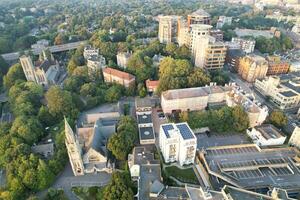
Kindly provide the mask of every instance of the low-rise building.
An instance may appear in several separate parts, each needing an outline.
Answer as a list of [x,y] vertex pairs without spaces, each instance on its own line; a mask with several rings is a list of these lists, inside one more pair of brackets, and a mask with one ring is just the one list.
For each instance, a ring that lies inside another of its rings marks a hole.
[[247,133],[249,137],[253,140],[253,142],[259,146],[273,146],[285,144],[284,143],[286,139],[286,136],[281,133],[280,132],[277,128],[270,124],[264,124],[266,125],[257,126],[253,128],[247,130]]
[[135,83],[135,76],[132,75],[128,73],[115,69],[107,67],[108,68],[103,69],[103,71],[104,81],[110,83],[114,83],[114,82],[122,85],[126,87],[129,87],[134,85]]
[[238,74],[245,80],[248,82],[255,82],[256,79],[261,79],[265,78],[268,68],[268,62],[262,57],[257,55],[251,54],[239,59],[238,72]]
[[148,80],[150,79],[146,80],[146,87],[148,92],[155,93],[157,90],[159,84],[159,80]]
[[132,55],[131,53],[127,52],[119,52],[117,55],[117,65],[121,67],[122,68],[126,69],[127,67],[128,62],[130,58]]
[[231,42],[236,44],[240,47],[239,48],[243,50],[246,54],[253,53],[255,48],[255,42],[256,44],[255,40],[233,37]]
[[299,72],[295,72],[293,73],[285,74],[278,76],[270,76],[262,80],[256,80],[254,85],[256,89],[257,90],[263,95],[264,95],[270,98],[270,99],[275,105],[281,109],[285,109],[299,107],[300,103],[300,81]]
[[139,134],[139,138],[140,144],[144,145],[147,144],[154,144],[155,142],[155,135],[153,126],[152,115],[152,107],[151,100],[148,98],[136,98],[135,102],[136,108],[136,114],[138,125]]
[[294,146],[298,148],[299,150],[300,148],[300,123],[296,124],[293,124],[294,127],[292,128],[294,129],[291,135],[289,142],[289,144]]
[[163,156],[166,163],[174,162],[178,162],[181,166],[195,163],[194,162],[196,151],[197,139],[193,132],[187,123],[183,123],[175,124],[171,123],[169,124],[165,124],[161,125],[160,129],[159,138],[159,146]]
[[224,35],[223,31],[219,30],[221,29],[217,29],[215,30],[210,30],[210,35],[215,38],[217,42],[222,42],[223,40]]
[[54,144],[51,140],[51,142],[40,144],[35,145],[31,147],[32,152],[38,154],[42,155],[44,158],[48,158],[54,155]]
[[192,88],[178,89],[170,90],[166,91],[161,94],[161,104],[164,114],[170,114],[174,112],[189,111],[198,111],[203,110],[210,104],[222,104],[226,102],[226,93],[231,90],[231,86],[227,85],[223,87],[224,86],[217,86],[213,83],[209,86]]
[[281,60],[280,56],[268,56],[267,59],[268,63],[268,67],[267,76],[272,75],[284,74],[288,73],[289,69],[289,63],[285,61]]
[[247,36],[258,37],[262,36],[268,38],[273,38],[274,36],[273,32],[269,30],[262,30],[246,29],[241,29],[237,28],[234,30],[236,34],[239,38]]

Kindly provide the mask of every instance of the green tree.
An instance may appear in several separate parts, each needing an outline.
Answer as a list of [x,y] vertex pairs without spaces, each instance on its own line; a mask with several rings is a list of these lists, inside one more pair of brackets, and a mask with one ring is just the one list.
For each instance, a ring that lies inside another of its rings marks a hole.
[[279,110],[275,110],[273,111],[272,111],[269,117],[269,122],[279,128],[282,128],[287,125],[288,120],[287,116],[281,111]]
[[24,81],[26,80],[25,76],[23,72],[22,66],[18,63],[10,67],[8,73],[4,76],[3,80],[4,82],[4,86],[8,89],[13,86],[16,82],[20,81]]
[[246,130],[249,126],[249,118],[247,114],[243,108],[242,106],[236,106],[232,108],[233,124],[233,128],[238,132],[242,132]]

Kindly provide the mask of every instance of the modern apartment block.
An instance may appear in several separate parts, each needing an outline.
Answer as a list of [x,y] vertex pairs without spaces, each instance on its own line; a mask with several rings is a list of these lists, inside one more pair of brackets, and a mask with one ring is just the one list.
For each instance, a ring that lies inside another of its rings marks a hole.
[[105,58],[101,55],[94,55],[87,58],[87,64],[88,72],[89,76],[93,76],[97,74],[98,72],[99,74],[102,68],[103,70],[106,66],[106,62]]
[[187,19],[188,27],[190,27],[190,25],[195,24],[210,24],[211,22],[211,18],[210,14],[205,11],[202,9],[198,9],[197,11],[193,12],[193,13],[188,15]]
[[238,70],[238,74],[245,80],[248,82],[255,82],[256,79],[262,79],[266,76],[268,68],[268,62],[262,57],[257,55],[251,54],[244,57],[239,60]]
[[289,69],[289,65],[290,66],[288,62],[281,60],[280,56],[268,56],[267,59],[269,65],[268,68],[267,75],[275,75],[284,74],[288,73]]
[[281,109],[285,109],[299,107],[300,105],[300,73],[298,72],[293,72],[295,73],[291,73],[278,76],[270,76],[262,80],[256,80],[254,85],[257,90],[262,94],[269,97],[270,99],[275,105]]
[[237,44],[240,48],[241,49],[247,54],[253,53],[254,52],[255,44],[256,43],[255,40],[233,37],[231,42]]
[[174,162],[178,162],[181,166],[195,163],[194,162],[196,151],[197,139],[193,132],[187,123],[180,123],[176,124],[172,123],[166,124],[161,125],[160,129],[159,146],[163,156],[166,163]]
[[179,16],[159,16],[159,25],[158,38],[161,44],[162,43],[170,43],[176,41],[176,38],[178,30],[177,31]]
[[230,25],[232,24],[232,17],[220,16],[219,17],[219,18],[217,22],[216,28],[219,29],[221,29],[225,24]]
[[127,68],[127,64],[129,60],[132,55],[131,53],[127,52],[119,52],[117,55],[117,65],[121,67],[122,68],[126,69]]
[[134,85],[135,83],[135,76],[132,75],[128,73],[115,69],[107,67],[108,68],[103,69],[103,73],[104,79],[105,82],[114,83],[114,82],[122,85],[126,87],[129,87]]
[[48,51],[43,51],[37,61],[33,63],[33,62],[30,56],[26,56],[24,55],[20,57],[20,62],[27,81],[31,81],[43,86],[43,87],[47,88],[49,85],[53,85],[58,83],[60,76],[63,71],[63,69],[59,64],[54,58],[52,54]]

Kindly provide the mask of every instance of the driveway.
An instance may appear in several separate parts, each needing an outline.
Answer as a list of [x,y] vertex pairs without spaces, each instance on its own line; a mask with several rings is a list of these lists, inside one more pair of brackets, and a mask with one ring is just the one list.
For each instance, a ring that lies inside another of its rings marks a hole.
[[[105,172],[101,172],[96,174],[89,174],[82,176],[74,176],[69,161],[64,170],[59,176],[55,182],[51,187],[52,188],[58,189],[62,189],[69,200],[76,200],[78,199],[76,195],[71,191],[72,187],[78,187],[76,186],[85,187],[99,186],[99,187],[107,185],[109,183],[112,175]],[[38,193],[37,194],[38,197],[42,199],[46,194],[48,190],[45,190]]]

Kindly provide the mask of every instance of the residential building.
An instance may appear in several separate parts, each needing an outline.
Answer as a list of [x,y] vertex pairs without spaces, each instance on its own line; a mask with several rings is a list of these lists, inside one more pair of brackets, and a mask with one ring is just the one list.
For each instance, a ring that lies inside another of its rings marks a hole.
[[224,37],[223,31],[222,31],[219,29],[213,29],[215,30],[210,30],[210,35],[215,38],[217,42],[222,42],[223,40],[223,35]]
[[274,36],[273,32],[270,30],[262,30],[246,29],[241,29],[237,28],[233,31],[235,31],[236,35],[240,38],[247,36],[251,36],[256,38],[257,37],[262,36],[268,38],[273,38]]
[[189,47],[190,46],[190,42],[191,38],[190,28],[187,23],[188,22],[181,18],[180,19],[178,22],[178,36],[177,41],[179,45],[180,46],[185,45]]
[[227,25],[231,25],[232,23],[232,17],[220,16],[219,15],[219,19],[218,19],[216,27],[217,29],[221,29],[225,24]]
[[255,100],[254,96],[246,93],[237,87],[232,87],[232,89],[230,92],[226,93],[226,103],[229,107],[233,107],[237,105],[241,105],[244,109],[244,110],[247,114],[249,119],[249,127],[253,127],[261,125],[266,119],[269,113],[269,110],[267,106],[261,105],[261,103],[256,100]]
[[49,41],[44,39],[40,40],[38,40],[35,44],[31,45],[31,48],[34,49],[44,49],[48,47],[49,45]]
[[161,44],[162,43],[170,43],[176,41],[177,31],[178,33],[177,25],[178,27],[178,20],[181,18],[178,16],[159,16],[159,25],[158,38]]
[[263,124],[265,125],[257,126],[247,130],[247,135],[251,138],[253,142],[259,146],[275,146],[284,144],[285,140],[286,140],[286,136],[281,133],[277,128],[270,124]]
[[130,58],[132,55],[131,53],[127,52],[119,52],[117,55],[117,65],[121,67],[122,68],[126,69],[127,67],[128,62]]
[[239,63],[239,59],[245,56],[245,53],[240,49],[229,49],[229,47],[227,51],[226,62],[229,66],[231,71],[236,72],[237,72]]
[[104,79],[105,82],[114,83],[114,82],[122,85],[126,87],[129,87],[134,85],[135,83],[135,76],[132,75],[128,73],[115,69],[107,67],[108,68],[103,69],[103,73]]
[[150,79],[146,80],[146,85],[147,91],[151,93],[155,93],[157,90],[159,84],[159,80],[148,80]]
[[289,69],[289,63],[286,61],[281,60],[280,56],[269,56],[267,57],[268,65],[267,76],[271,75],[275,75],[284,74],[288,73]]
[[172,114],[173,112],[190,111],[195,111],[204,110],[208,106],[214,104],[226,104],[226,93],[232,90],[232,85],[221,86],[217,86],[212,82],[210,86],[190,88],[178,89],[164,91],[161,95],[161,104],[164,114]]
[[294,129],[291,135],[289,142],[289,144],[294,146],[298,148],[299,150],[300,148],[300,123],[296,123],[298,124],[293,124],[294,128],[293,126]]
[[159,146],[163,156],[166,163],[174,162],[178,162],[181,166],[195,163],[194,162],[196,151],[197,139],[193,132],[190,128],[188,124],[186,123],[173,124],[173,123],[161,125],[160,129],[159,138]]
[[100,73],[100,71],[106,67],[106,62],[104,57],[100,55],[94,55],[87,58],[87,64],[88,72],[89,76],[94,76]]
[[155,144],[155,135],[153,126],[152,115],[152,107],[151,100],[148,98],[136,98],[135,103],[136,109],[136,115],[138,124],[139,136],[139,140],[141,145],[150,144]]
[[263,79],[266,75],[268,68],[268,62],[263,57],[256,55],[252,54],[244,57],[239,60],[238,70],[238,74],[245,80],[248,82],[255,82],[256,79]]
[[197,11],[193,12],[193,13],[188,15],[187,22],[189,28],[191,26],[189,25],[198,24],[210,24],[211,20],[211,18],[210,14],[205,11],[202,9],[198,9]]
[[270,76],[262,80],[256,80],[254,85],[256,89],[257,90],[263,95],[269,97],[272,102],[278,107],[282,109],[296,108],[300,106],[300,77],[298,72],[294,72],[294,73],[285,74],[278,76]]
[[85,59],[87,59],[93,56],[98,56],[99,54],[99,49],[93,47],[89,45],[85,47],[84,50],[83,55]]
[[54,59],[53,55],[47,50],[44,50],[37,61],[33,63],[32,60],[30,56],[26,56],[24,55],[20,57],[20,62],[27,81],[31,81],[43,86],[47,88],[50,84],[51,85],[57,84],[62,73],[64,71],[62,67],[60,67],[58,62]]
[[232,43],[235,43],[239,45],[240,49],[241,49],[247,54],[253,53],[254,52],[255,44],[256,43],[255,40],[233,37],[232,39]]

